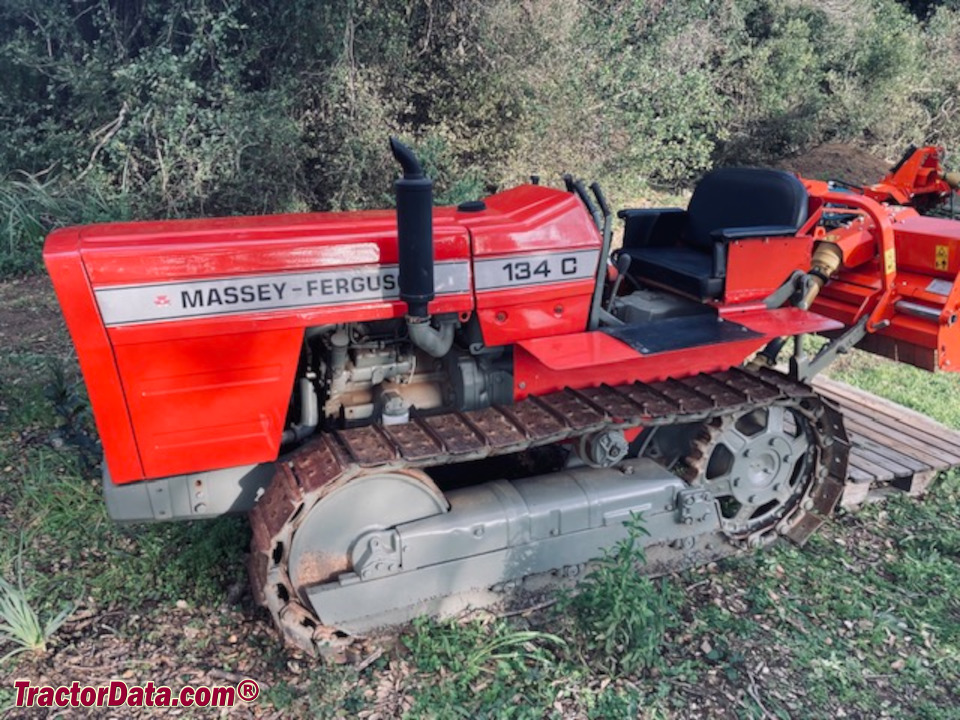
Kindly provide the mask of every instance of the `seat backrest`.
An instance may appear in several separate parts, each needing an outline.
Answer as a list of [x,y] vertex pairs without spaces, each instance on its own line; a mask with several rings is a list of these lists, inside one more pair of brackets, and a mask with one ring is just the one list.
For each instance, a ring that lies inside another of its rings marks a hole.
[[708,173],[696,187],[689,204],[686,243],[701,250],[709,250],[712,245],[711,233],[719,229],[761,226],[790,226],[798,230],[808,218],[808,195],[798,177],[784,171],[755,168],[723,168]]

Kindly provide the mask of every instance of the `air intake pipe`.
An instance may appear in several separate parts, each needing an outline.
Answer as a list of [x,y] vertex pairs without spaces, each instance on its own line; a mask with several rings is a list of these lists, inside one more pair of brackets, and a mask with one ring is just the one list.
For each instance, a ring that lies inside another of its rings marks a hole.
[[408,309],[406,319],[410,341],[433,357],[443,357],[453,345],[454,323],[444,323],[439,330],[431,325],[428,303],[435,298],[432,222],[433,181],[424,174],[421,164],[410,148],[391,136],[390,145],[394,157],[402,167],[403,176],[394,183],[396,201],[400,299],[406,302]]

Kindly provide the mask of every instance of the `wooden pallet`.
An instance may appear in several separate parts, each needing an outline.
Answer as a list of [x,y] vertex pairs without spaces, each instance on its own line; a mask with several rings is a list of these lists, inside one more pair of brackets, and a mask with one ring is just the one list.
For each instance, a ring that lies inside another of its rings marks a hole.
[[856,507],[868,501],[896,492],[906,492],[912,495],[922,495],[939,473],[960,465],[960,432],[951,429],[917,412],[841,382],[818,376],[812,383],[817,391],[838,404],[844,417],[845,425],[852,444],[848,473],[849,481],[840,504],[845,507]]

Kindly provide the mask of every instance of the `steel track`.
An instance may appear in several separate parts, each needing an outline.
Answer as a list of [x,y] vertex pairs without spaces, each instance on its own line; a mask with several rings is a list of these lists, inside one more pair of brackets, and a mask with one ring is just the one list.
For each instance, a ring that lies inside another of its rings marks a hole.
[[[647,384],[641,383],[562,391],[505,406],[413,418],[409,423],[391,426],[374,425],[320,434],[277,464],[276,475],[249,516],[253,533],[249,569],[255,598],[268,609],[287,643],[314,655],[345,646],[344,633],[321,625],[315,613],[301,599],[286,570],[292,537],[311,507],[332,491],[369,471],[432,467],[518,452],[573,439],[603,430],[700,422],[737,414],[774,403],[789,403],[805,416],[813,430],[817,456],[809,486],[795,504],[774,526],[729,540],[734,546],[755,546],[781,534],[800,544],[830,515],[843,491],[849,446],[839,411],[808,386],[766,369],[757,372],[736,368],[720,372]],[[345,559],[331,557],[331,565],[342,567]]]

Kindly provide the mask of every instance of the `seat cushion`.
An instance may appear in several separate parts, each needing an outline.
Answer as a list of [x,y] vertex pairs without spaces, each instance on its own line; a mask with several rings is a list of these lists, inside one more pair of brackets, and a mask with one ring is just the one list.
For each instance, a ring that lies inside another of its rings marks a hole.
[[808,212],[808,195],[801,181],[795,176],[784,171],[756,168],[723,168],[707,174],[696,187],[688,208],[688,222],[684,239],[686,244],[705,251],[710,249],[713,241],[710,235],[716,230],[729,228],[777,226],[799,229],[806,220]]
[[724,292],[724,279],[712,277],[713,271],[712,255],[692,248],[682,247],[642,247],[640,248],[624,248],[621,252],[631,256],[630,275],[642,280],[649,280],[701,299],[710,299],[719,298]]

